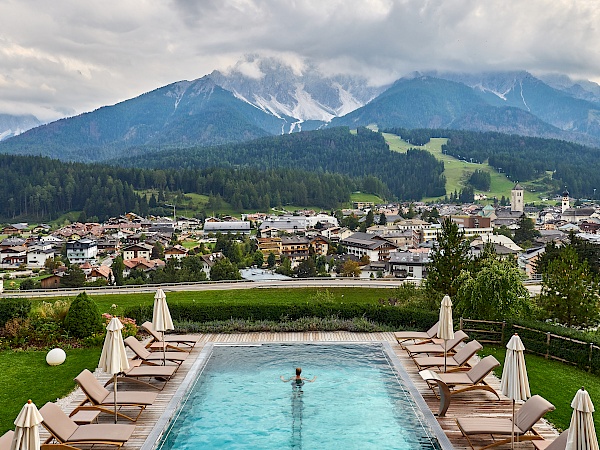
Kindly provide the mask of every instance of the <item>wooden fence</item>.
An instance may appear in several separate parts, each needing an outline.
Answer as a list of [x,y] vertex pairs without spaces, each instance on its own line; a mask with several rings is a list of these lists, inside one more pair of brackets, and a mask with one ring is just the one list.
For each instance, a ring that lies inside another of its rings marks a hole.
[[571,364],[577,365],[581,368],[596,372],[600,370],[600,347],[591,342],[587,342],[549,332],[514,324],[507,325],[506,322],[465,319],[461,317],[459,327],[473,338],[483,343],[489,343],[503,345],[508,339],[509,334],[514,332],[519,334],[528,352],[543,356],[547,359],[552,359]]

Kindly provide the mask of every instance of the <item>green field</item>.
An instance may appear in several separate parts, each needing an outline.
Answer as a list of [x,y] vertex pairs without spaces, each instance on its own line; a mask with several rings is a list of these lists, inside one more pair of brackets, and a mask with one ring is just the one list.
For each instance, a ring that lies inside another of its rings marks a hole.
[[[332,301],[337,302],[360,303],[376,303],[379,298],[389,297],[389,290],[378,288],[297,288],[221,290],[191,291],[183,291],[169,292],[168,286],[164,289],[169,303],[205,303],[215,305],[222,304],[245,305],[272,304],[292,304],[296,302],[306,302],[318,292],[328,291],[333,294]],[[89,295],[98,305],[101,313],[110,312],[113,304],[117,305],[117,314],[121,314],[127,307],[143,305],[152,305],[154,300],[154,293],[137,293],[114,295],[99,295],[90,290]],[[55,298],[31,299],[35,303],[44,301],[67,300],[73,300],[75,297],[57,297]]]
[[[510,200],[510,192],[515,184],[505,176],[486,164],[480,164],[465,162],[448,155],[442,154],[441,147],[447,142],[447,138],[432,138],[429,143],[423,146],[414,146],[403,140],[399,136],[388,133],[382,133],[391,150],[404,153],[410,148],[416,148],[429,151],[439,160],[444,162],[444,174],[446,177],[446,192],[449,194],[456,190],[457,192],[464,188],[467,180],[471,173],[478,169],[490,173],[491,177],[491,182],[490,191],[486,192],[480,192],[488,196],[488,200],[481,203],[491,203],[494,197],[500,199],[503,195]],[[524,199],[526,203],[540,203],[542,192],[531,192],[528,190],[528,183],[521,183],[525,188]],[[424,201],[434,201],[439,199],[433,198],[425,198]]]
[[359,192],[355,192],[351,194],[351,202],[372,202],[375,204],[380,204],[384,202],[384,200],[378,196],[374,194],[371,194]]

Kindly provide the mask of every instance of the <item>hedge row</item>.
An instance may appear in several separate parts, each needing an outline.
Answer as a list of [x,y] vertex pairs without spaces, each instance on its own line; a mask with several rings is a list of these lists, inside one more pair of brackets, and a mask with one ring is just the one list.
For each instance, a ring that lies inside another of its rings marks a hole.
[[[372,304],[328,304],[316,303],[283,305],[279,304],[251,305],[216,305],[194,304],[179,304],[175,303],[169,305],[172,318],[177,322],[191,322],[200,323],[238,319],[253,321],[259,320],[284,322],[298,320],[309,317],[326,318],[335,317],[340,319],[349,320],[356,318],[364,318],[379,324],[387,325],[399,329],[413,329],[424,330],[432,326],[438,320],[438,312],[402,308],[393,306]],[[138,324],[152,320],[153,306],[136,306],[125,309],[125,315],[136,320]]]

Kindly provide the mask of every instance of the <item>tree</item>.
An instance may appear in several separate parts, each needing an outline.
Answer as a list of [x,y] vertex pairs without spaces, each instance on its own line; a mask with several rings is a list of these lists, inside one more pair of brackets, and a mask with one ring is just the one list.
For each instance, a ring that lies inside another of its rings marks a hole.
[[164,257],[164,247],[161,242],[157,241],[153,244],[151,255],[152,260],[153,259],[163,259]]
[[314,259],[309,257],[308,259],[301,261],[296,269],[296,273],[299,278],[312,278],[317,276],[317,271]]
[[447,294],[452,297],[456,295],[460,286],[459,279],[461,272],[467,268],[469,264],[469,243],[464,237],[464,232],[460,231],[458,225],[448,218],[442,221],[441,233],[438,236],[438,245],[433,254],[427,269],[426,287],[432,296],[440,297]]
[[387,219],[386,215],[382,212],[379,217],[379,225],[386,225],[387,223]]
[[55,255],[54,257],[46,259],[44,263],[44,267],[47,271],[51,273],[53,272],[59,267],[63,265],[60,255]]
[[210,277],[211,281],[230,280],[237,280],[241,279],[241,275],[237,267],[230,261],[226,257],[221,259],[217,260],[210,270]]
[[123,285],[123,272],[125,269],[125,265],[124,265],[122,256],[117,256],[113,261],[112,266],[111,266],[114,277],[114,281],[117,286],[119,286]]
[[365,225],[367,228],[373,225],[374,223],[374,214],[372,209],[369,209],[365,219]]
[[253,259],[253,263],[259,268],[261,268],[263,266],[264,262],[264,257],[263,253],[259,250],[258,250],[254,252]]
[[457,313],[467,317],[485,320],[502,320],[508,318],[522,317],[531,312],[532,307],[528,290],[523,285],[519,269],[510,261],[499,261],[496,256],[489,254],[480,263],[480,269],[474,274],[464,271],[459,278],[460,286],[456,296],[455,309]]
[[269,254],[267,258],[267,266],[270,268],[274,267],[276,263],[276,257],[274,253],[273,252],[269,252]]
[[86,276],[82,269],[78,265],[74,264],[70,268],[69,272],[64,275],[61,281],[61,285],[65,287],[82,287],[86,280]]
[[283,275],[289,276],[293,275],[293,272],[291,266],[291,259],[285,256],[281,258],[281,262],[280,266],[276,269],[276,272]]
[[599,311],[598,284],[589,267],[587,261],[581,262],[575,250],[570,244],[562,248],[556,258],[549,262],[543,274],[542,292],[539,298],[539,303],[542,309],[547,313],[549,318],[567,326],[586,327],[598,324],[600,318]]
[[519,228],[515,230],[514,239],[515,243],[520,244],[526,242],[530,242],[536,237],[540,236],[540,231],[536,230],[533,221],[525,216],[525,214],[522,214],[519,220],[518,224]]
[[359,264],[357,261],[350,260],[346,260],[342,266],[341,271],[341,276],[346,277],[360,277],[361,271]]

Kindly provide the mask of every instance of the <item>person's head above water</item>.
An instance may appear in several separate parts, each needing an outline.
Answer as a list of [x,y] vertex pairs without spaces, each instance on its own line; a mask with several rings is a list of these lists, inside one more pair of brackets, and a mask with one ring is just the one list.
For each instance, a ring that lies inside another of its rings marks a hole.
[[300,376],[302,371],[303,370],[299,367],[297,367],[296,370],[296,376]]

